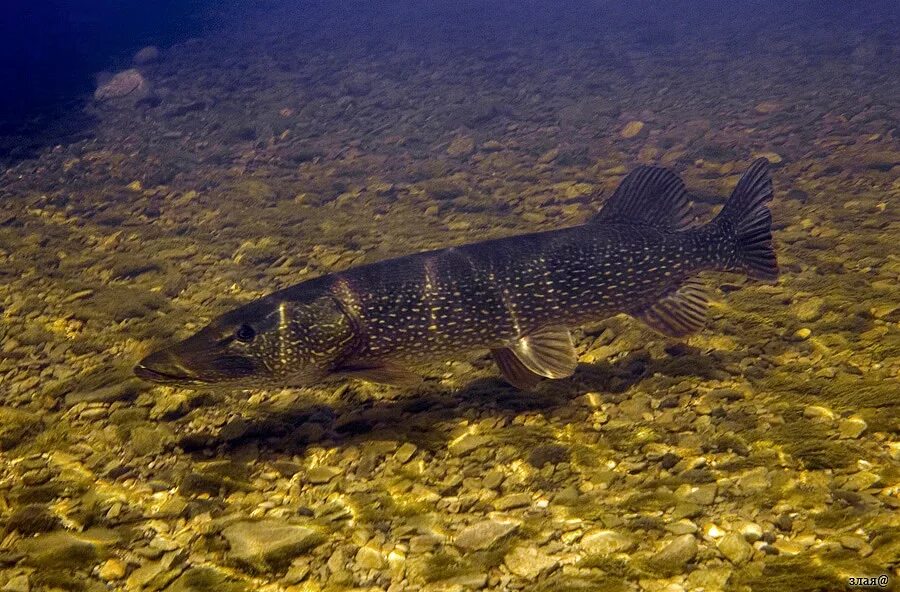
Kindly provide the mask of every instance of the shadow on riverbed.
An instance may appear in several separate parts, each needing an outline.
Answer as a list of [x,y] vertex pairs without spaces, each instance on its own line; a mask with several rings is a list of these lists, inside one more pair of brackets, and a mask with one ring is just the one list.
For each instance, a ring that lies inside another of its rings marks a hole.
[[543,382],[534,393],[518,391],[497,378],[478,378],[456,392],[428,379],[416,392],[400,393],[393,399],[376,399],[360,393],[365,387],[352,383],[344,390],[339,405],[312,404],[286,410],[263,404],[256,408],[257,417],[243,419],[240,428],[187,434],[176,444],[187,451],[214,449],[226,453],[251,441],[257,441],[268,449],[291,455],[303,454],[308,446],[337,446],[386,439],[411,442],[424,449],[437,450],[447,445],[450,429],[440,429],[438,424],[464,418],[477,421],[489,416],[511,418],[526,412],[539,412],[546,415],[564,417],[587,411],[574,400],[589,392],[598,392],[611,403],[621,400],[621,393],[655,374],[676,376],[688,379],[709,378],[724,371],[712,363],[700,362],[692,371],[683,365],[672,364],[679,356],[655,360],[645,352],[636,352],[612,363],[580,364],[574,376],[565,380]]

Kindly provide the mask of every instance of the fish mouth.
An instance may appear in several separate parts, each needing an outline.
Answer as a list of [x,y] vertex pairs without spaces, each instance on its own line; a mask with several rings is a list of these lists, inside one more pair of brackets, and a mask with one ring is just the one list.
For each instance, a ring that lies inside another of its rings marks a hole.
[[133,372],[139,379],[160,383],[200,383],[205,382],[194,376],[184,373],[177,373],[159,370],[140,363],[133,368]]
[[195,384],[207,382],[183,366],[178,356],[167,350],[163,350],[150,355],[143,359],[133,368],[133,372],[138,378],[152,382],[167,384]]

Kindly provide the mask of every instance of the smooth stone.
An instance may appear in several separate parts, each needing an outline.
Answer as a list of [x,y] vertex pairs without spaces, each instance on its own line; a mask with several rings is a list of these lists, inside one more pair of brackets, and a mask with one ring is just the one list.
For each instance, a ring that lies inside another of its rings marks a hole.
[[741,525],[740,531],[742,535],[748,542],[753,543],[761,539],[763,534],[762,529],[760,525],[752,522],[747,522]]
[[745,562],[752,556],[753,550],[752,546],[738,533],[729,533],[722,538],[718,545],[718,550],[730,561],[736,565],[739,565]]
[[3,586],[2,591],[5,592],[30,592],[31,590],[28,575],[22,574],[12,578]]
[[634,120],[628,122],[623,128],[620,133],[621,137],[628,139],[633,138],[640,134],[643,130],[645,128],[645,124],[640,121]]
[[686,564],[693,560],[696,556],[698,552],[698,545],[694,535],[686,534],[676,538],[670,542],[654,555],[650,559],[650,565],[654,570],[664,574],[674,575],[683,571]]
[[872,487],[881,482],[881,477],[874,473],[867,471],[861,471],[850,476],[844,484],[844,488],[853,491],[861,491]]
[[134,69],[130,69],[115,74],[97,88],[94,94],[94,98],[100,101],[107,101],[119,99],[128,99],[134,101],[139,101],[150,96],[151,92],[149,83],[140,72]]
[[519,523],[514,521],[486,520],[468,526],[458,533],[454,541],[455,545],[467,551],[483,550],[491,547],[500,540],[514,531],[519,527]]
[[798,320],[802,322],[812,322],[818,320],[824,313],[826,309],[824,300],[820,297],[811,297],[800,302],[792,307],[794,313]]
[[854,439],[859,437],[868,427],[866,422],[860,417],[853,416],[847,419],[841,420],[838,425],[838,431],[843,438]]
[[160,52],[157,46],[145,46],[134,54],[132,62],[136,65],[143,65],[157,61],[159,58]]
[[815,420],[826,421],[832,421],[835,417],[834,412],[825,407],[812,405],[804,408],[804,417]]
[[355,561],[358,566],[363,569],[368,570],[372,569],[376,570],[384,568],[386,562],[384,557],[380,551],[370,546],[361,546],[357,552],[355,557]]
[[606,555],[633,550],[637,545],[635,539],[628,535],[611,530],[605,529],[594,529],[586,533],[582,538],[580,543],[585,552],[592,554]]
[[417,445],[407,442],[400,446],[394,454],[394,459],[399,463],[403,464],[409,461],[415,453],[417,449]]
[[470,156],[475,150],[475,141],[471,136],[461,135],[455,137],[450,143],[446,151],[449,156],[457,157]]
[[98,557],[98,549],[94,543],[67,532],[53,532],[20,541],[21,545],[27,556],[26,563],[38,568],[51,569],[64,567],[70,568],[92,564]]
[[307,474],[307,482],[314,484],[325,484],[342,472],[339,468],[327,466],[318,466],[309,470]]
[[487,436],[475,434],[466,434],[448,444],[448,449],[450,453],[456,456],[463,455],[490,442],[490,440]]
[[529,506],[532,501],[530,493],[520,492],[501,497],[495,500],[493,503],[494,508],[502,511],[522,507]]
[[98,574],[100,578],[106,581],[118,580],[124,577],[126,573],[126,565],[120,560],[113,558],[106,561],[99,569]]
[[258,522],[238,522],[227,527],[221,532],[230,545],[229,556],[236,561],[258,569],[265,569],[267,565],[289,559],[319,544],[323,536],[314,529],[298,525],[286,524],[279,520],[263,520]]
[[529,580],[533,580],[543,573],[552,569],[558,565],[558,559],[548,555],[538,548],[529,546],[517,546],[504,556],[504,563],[511,572],[519,576]]

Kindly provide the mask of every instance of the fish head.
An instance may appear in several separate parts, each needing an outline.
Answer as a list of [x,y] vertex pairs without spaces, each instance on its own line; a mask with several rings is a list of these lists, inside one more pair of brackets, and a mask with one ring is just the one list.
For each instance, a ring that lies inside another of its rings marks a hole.
[[134,371],[139,378],[158,383],[193,388],[209,386],[226,386],[236,388],[250,388],[300,386],[314,383],[325,379],[353,342],[354,334],[352,322],[333,298],[324,297],[304,302],[264,298],[220,316],[191,337],[151,354],[139,362]]

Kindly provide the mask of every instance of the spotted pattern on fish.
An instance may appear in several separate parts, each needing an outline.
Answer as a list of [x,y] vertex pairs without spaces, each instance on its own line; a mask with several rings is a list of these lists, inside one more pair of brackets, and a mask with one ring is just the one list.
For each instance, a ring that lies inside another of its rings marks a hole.
[[407,385],[417,378],[408,366],[450,357],[472,350],[490,350],[508,382],[529,389],[540,377],[560,378],[573,373],[577,360],[568,328],[625,311],[664,333],[677,337],[701,328],[708,299],[696,275],[705,270],[734,271],[772,282],[778,274],[771,238],[771,215],[766,205],[773,196],[767,161],[760,159],[750,167],[717,217],[705,226],[694,226],[683,181],[668,169],[642,166],[630,173],[596,216],[585,225],[499,239],[391,259],[316,278],[282,290],[223,315],[193,337],[148,357],[135,370],[139,376],[160,382],[188,384],[228,382],[243,386],[304,384],[342,376]]

